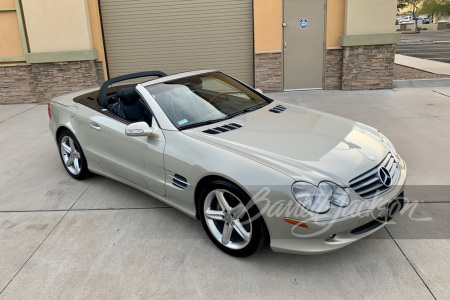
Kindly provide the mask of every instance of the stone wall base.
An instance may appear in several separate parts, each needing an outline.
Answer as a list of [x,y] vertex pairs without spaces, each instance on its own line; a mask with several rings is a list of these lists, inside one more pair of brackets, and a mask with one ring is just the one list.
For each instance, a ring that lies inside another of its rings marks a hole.
[[393,89],[394,67],[394,63],[396,44],[390,44],[388,45],[353,46],[348,47],[344,47],[343,56],[342,83],[342,90],[361,90],[384,89]]
[[438,22],[438,26],[437,30],[444,30],[449,29],[450,25],[450,21],[448,24],[446,21],[440,21]]
[[352,46],[344,47],[341,49],[329,49],[326,54],[325,83],[324,89],[361,90],[386,89],[393,89],[393,75],[395,52],[396,44],[390,44],[388,45]]
[[[25,103],[46,103],[56,96],[81,89],[101,85],[104,81],[103,66],[101,60],[95,61],[82,61],[51,63],[21,64],[10,64],[0,65],[0,104]],[[395,44],[390,45],[347,46],[342,49],[329,49],[326,53],[324,89],[360,90],[375,89],[391,89],[393,85],[393,74],[395,50]],[[261,89],[266,93],[282,91],[282,51],[255,52],[255,87]]]
[[260,88],[263,92],[267,93],[274,92],[282,92],[282,55],[281,51],[272,51],[270,52],[259,52],[255,53],[255,87]]
[[324,89],[329,90],[338,90],[342,89],[342,79],[343,57],[343,49],[330,49],[326,51],[325,72],[325,76]]
[[51,63],[21,64],[16,64],[0,65],[0,104],[25,103],[46,103],[54,97],[73,91],[81,89],[100,85],[104,82],[104,78],[102,61],[80,61]]

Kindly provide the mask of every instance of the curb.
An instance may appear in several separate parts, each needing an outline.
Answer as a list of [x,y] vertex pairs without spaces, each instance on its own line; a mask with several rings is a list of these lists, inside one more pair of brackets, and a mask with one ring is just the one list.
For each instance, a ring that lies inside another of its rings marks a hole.
[[450,78],[445,78],[447,79],[427,79],[405,80],[394,80],[393,83],[393,87],[396,88],[417,88],[438,87],[443,87],[450,86]]
[[432,41],[415,40],[404,40],[400,42],[399,41],[398,45],[415,45],[419,44],[421,45],[430,44],[434,44],[434,42]]

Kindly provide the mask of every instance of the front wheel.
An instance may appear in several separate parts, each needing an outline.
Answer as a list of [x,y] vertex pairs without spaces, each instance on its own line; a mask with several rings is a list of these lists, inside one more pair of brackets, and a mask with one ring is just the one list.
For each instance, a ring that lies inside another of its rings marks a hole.
[[213,182],[203,190],[200,196],[199,211],[202,224],[208,236],[216,246],[229,255],[240,257],[245,257],[251,255],[263,245],[266,237],[265,225],[257,207],[248,196],[248,195],[235,185],[225,181],[219,180]]

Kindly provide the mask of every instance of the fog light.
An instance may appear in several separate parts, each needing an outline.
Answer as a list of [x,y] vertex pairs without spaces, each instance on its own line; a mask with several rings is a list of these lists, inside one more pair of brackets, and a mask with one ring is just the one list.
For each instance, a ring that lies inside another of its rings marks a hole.
[[327,242],[333,239],[336,235],[337,234],[333,234],[331,235],[327,238],[326,238],[325,242],[326,240]]

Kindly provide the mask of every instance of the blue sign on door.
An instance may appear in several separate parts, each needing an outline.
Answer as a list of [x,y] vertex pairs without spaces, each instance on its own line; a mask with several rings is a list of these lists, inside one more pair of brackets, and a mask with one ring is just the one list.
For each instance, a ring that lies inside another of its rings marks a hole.
[[299,23],[300,27],[304,29],[305,28],[308,26],[308,20],[306,19],[301,19]]

